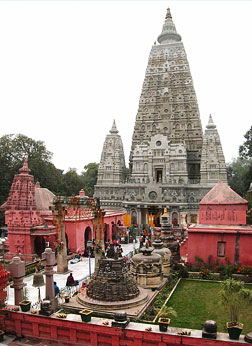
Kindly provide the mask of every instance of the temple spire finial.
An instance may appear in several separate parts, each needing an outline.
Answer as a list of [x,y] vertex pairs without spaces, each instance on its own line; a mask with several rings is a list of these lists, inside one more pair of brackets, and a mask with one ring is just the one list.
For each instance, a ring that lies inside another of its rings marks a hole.
[[181,36],[177,33],[175,25],[173,22],[171,14],[170,8],[168,8],[166,14],[165,18],[165,22],[162,29],[162,33],[158,36],[158,39],[157,39],[160,44],[164,44],[181,41]]
[[210,129],[211,127],[212,129],[216,128],[216,125],[215,125],[211,114],[210,113],[208,123],[206,127],[206,128]]
[[112,127],[110,131],[111,135],[113,132],[113,134],[117,134],[119,131],[117,129],[116,124],[114,119]]
[[170,13],[170,8],[167,8],[167,11],[165,19],[172,19],[171,12]]
[[27,174],[25,175],[29,174],[30,170],[28,167],[28,158],[26,157],[24,161],[23,167],[19,169],[21,175],[22,174]]

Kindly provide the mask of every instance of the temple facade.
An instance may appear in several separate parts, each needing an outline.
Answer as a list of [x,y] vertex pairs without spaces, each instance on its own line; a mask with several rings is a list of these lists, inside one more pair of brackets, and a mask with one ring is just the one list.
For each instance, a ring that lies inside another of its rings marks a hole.
[[195,90],[185,50],[180,36],[177,32],[168,8],[162,31],[151,50],[136,117],[129,160],[129,171],[127,177],[124,161],[123,144],[114,123],[110,135],[106,136],[99,167],[97,184],[95,188],[95,196],[100,198],[102,206],[119,207],[124,207],[131,216],[131,224],[137,224],[148,225],[152,219],[154,225],[159,227],[162,210],[166,207],[171,221],[175,220],[179,226],[185,226],[189,223],[197,222],[199,202],[206,193],[221,179],[226,183],[227,177],[225,161],[218,132],[211,116],[203,134]]

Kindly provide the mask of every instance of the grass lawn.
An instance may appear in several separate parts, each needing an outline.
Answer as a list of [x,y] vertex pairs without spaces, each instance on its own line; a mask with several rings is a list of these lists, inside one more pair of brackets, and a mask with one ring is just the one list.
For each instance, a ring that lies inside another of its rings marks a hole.
[[[171,326],[176,327],[188,328],[201,330],[205,321],[208,320],[215,320],[217,323],[217,328],[218,332],[227,332],[225,325],[230,319],[228,311],[225,311],[219,303],[219,292],[221,287],[220,283],[215,282],[203,281],[184,280],[182,279],[176,289],[171,298],[168,302],[168,306],[172,306],[177,312],[177,317],[171,316]],[[245,324],[242,334],[245,334],[252,331],[252,302],[243,310],[238,321]],[[251,285],[246,287],[251,288]]]

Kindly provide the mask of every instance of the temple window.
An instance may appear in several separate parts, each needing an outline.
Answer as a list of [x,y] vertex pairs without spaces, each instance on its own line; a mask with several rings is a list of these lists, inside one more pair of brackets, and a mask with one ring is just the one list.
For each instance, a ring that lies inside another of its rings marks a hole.
[[225,252],[226,242],[218,241],[217,244],[217,256],[220,257],[225,257]]

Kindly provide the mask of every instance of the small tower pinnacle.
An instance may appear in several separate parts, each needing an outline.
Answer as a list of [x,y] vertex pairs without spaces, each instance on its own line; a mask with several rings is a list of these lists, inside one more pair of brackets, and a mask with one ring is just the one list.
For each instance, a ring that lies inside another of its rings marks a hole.
[[212,116],[211,114],[210,114],[207,126],[205,127],[208,129],[215,129],[216,127],[216,126],[213,121]]
[[170,13],[170,8],[167,8],[167,11],[165,19],[172,19],[171,12]]
[[28,167],[28,158],[26,157],[24,161],[23,167],[19,169],[20,173],[21,174],[25,174],[25,175],[29,174],[30,170]]
[[176,28],[173,22],[170,10],[168,7],[165,19],[165,22],[162,29],[162,33],[159,35],[157,39],[160,44],[164,44],[181,41],[181,36],[177,33]]
[[114,119],[112,127],[110,131],[111,134],[116,134],[120,131],[117,130],[116,124]]

